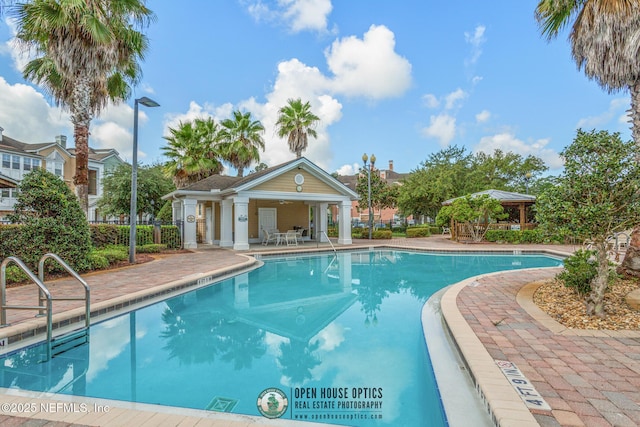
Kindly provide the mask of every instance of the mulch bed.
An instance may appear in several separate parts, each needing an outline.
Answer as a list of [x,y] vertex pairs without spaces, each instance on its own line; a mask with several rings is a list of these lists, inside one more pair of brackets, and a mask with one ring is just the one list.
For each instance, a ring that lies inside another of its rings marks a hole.
[[608,330],[640,330],[640,311],[631,308],[625,301],[626,295],[640,286],[640,280],[634,279],[619,279],[613,284],[609,286],[605,294],[605,308],[606,316],[603,320],[595,316],[586,316],[584,298],[573,289],[565,287],[561,281],[553,280],[543,285],[534,293],[534,302],[544,311],[561,324],[571,329]]

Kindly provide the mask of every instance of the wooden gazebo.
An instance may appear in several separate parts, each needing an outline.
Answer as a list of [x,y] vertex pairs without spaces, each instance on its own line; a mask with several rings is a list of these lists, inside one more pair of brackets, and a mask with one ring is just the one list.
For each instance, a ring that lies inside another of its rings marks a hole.
[[[535,196],[525,194],[492,189],[471,194],[471,197],[479,196],[486,194],[495,199],[499,200],[501,204],[509,215],[507,220],[485,225],[491,229],[516,230],[523,230],[535,228],[535,224],[528,221],[527,214],[527,208],[535,204],[536,199]],[[462,224],[451,223],[451,230],[452,239],[458,240],[459,235]],[[452,204],[457,198],[453,198],[442,203],[443,206]]]

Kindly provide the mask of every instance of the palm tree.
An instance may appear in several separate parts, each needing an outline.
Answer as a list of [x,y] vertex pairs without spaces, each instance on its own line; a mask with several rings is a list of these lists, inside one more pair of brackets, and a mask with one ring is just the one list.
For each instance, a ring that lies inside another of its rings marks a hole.
[[177,128],[169,128],[170,136],[164,137],[168,142],[167,146],[161,148],[169,159],[164,168],[165,174],[172,178],[177,188],[182,188],[187,185],[221,172],[223,168],[218,149],[218,143],[220,139],[220,126],[211,118],[198,118],[191,122],[180,123]]
[[314,128],[320,119],[316,115],[311,112],[309,102],[302,103],[301,98],[296,99],[289,99],[288,104],[279,110],[279,116],[276,123],[278,136],[281,138],[287,136],[290,150],[296,154],[296,158],[300,158],[302,151],[306,150],[308,146],[308,136],[312,136],[313,138],[317,138],[317,134]]
[[[579,69],[583,69],[589,79],[595,79],[598,84],[609,93],[628,89],[631,96],[631,107],[629,111],[631,118],[633,139],[640,148],[640,60],[640,5],[639,1],[619,0],[540,0],[536,8],[535,15],[543,35],[550,40],[556,37],[562,29],[572,23],[569,39],[572,47],[572,55]],[[640,275],[640,233],[640,227],[636,225],[631,242],[621,266],[627,274]]]
[[143,0],[98,0],[88,1],[66,0],[35,0],[24,3],[17,3],[14,8],[18,26],[16,39],[25,47],[37,51],[38,57],[29,63],[24,71],[25,77],[43,86],[54,98],[57,104],[69,109],[73,125],[76,154],[76,170],[74,181],[77,195],[84,212],[88,213],[88,143],[90,122],[110,101],[115,102],[126,100],[131,94],[131,85],[138,83],[141,73],[139,63],[148,47],[148,40],[138,29],[147,26],[156,16],[146,7]]
[[233,111],[233,119],[226,119],[221,122],[222,128],[221,135],[222,141],[220,145],[220,151],[224,160],[228,162],[237,169],[237,176],[242,177],[245,168],[249,167],[251,164],[260,160],[259,149],[265,150],[265,144],[261,135],[264,133],[264,127],[260,121],[252,120],[250,111],[244,114],[239,111]]

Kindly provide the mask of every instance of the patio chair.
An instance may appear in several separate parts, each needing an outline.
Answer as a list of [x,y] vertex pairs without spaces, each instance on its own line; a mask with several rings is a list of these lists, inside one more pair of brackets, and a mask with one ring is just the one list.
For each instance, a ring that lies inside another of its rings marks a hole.
[[267,230],[263,228],[263,238],[262,245],[267,245],[271,242],[276,243],[277,241],[277,237],[275,233],[271,233]]
[[297,246],[298,242],[297,238],[298,232],[297,230],[289,230],[286,232],[285,239],[288,247],[289,246]]
[[296,230],[296,239],[299,243],[303,243],[303,237],[305,230],[304,228],[300,228]]

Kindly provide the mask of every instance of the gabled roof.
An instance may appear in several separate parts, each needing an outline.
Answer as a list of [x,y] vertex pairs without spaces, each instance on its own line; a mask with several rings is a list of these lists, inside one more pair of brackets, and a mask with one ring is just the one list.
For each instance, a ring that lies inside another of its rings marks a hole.
[[[491,197],[498,200],[503,203],[518,203],[522,202],[527,203],[535,203],[536,197],[532,195],[528,195],[520,193],[491,189],[471,194],[470,196],[473,197],[479,196],[484,194],[488,194]],[[455,200],[459,199],[461,197],[457,197],[445,201],[441,205],[450,205]]]
[[235,177],[219,175],[214,175],[175,191],[162,198],[168,198],[174,195],[186,194],[196,192],[216,192],[223,195],[236,193],[242,191],[248,191],[264,182],[268,181],[284,173],[294,169],[302,169],[320,179],[339,192],[352,198],[357,199],[358,195],[355,191],[351,190],[331,175],[304,157],[301,157],[260,171],[252,173],[244,177]]
[[55,142],[37,143],[24,143],[3,135],[0,141],[0,151],[4,151],[13,152],[17,154],[28,154],[38,156],[42,156],[39,151],[52,147],[54,147],[65,152],[69,153],[69,151]]

